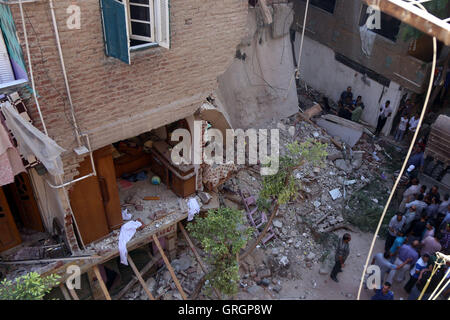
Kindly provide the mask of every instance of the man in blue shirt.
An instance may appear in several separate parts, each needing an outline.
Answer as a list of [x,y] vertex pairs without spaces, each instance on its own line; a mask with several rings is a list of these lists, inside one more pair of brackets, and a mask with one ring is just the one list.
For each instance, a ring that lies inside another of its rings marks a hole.
[[398,231],[400,232],[397,232],[397,236],[389,250],[389,252],[391,256],[395,261],[395,257],[399,248],[402,246],[405,241],[406,237],[402,231]]
[[391,286],[391,283],[387,282],[385,282],[382,289],[374,289],[376,295],[372,296],[371,300],[394,300],[394,295],[392,291],[390,290]]
[[414,152],[410,157],[408,161],[407,166],[408,168],[410,165],[414,165],[415,169],[415,173],[417,174],[417,171],[421,171],[423,167],[424,163],[424,154],[421,147],[420,146],[416,146],[414,150]]

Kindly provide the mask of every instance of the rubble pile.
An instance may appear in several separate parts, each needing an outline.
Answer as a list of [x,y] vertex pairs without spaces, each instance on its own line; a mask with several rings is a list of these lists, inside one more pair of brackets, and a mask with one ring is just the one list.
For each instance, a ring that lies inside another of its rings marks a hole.
[[[255,295],[261,299],[277,296],[281,289],[281,278],[293,279],[302,276],[298,272],[306,267],[310,269],[317,263],[321,264],[320,272],[324,274],[328,272],[324,262],[327,258],[331,260],[333,248],[325,248],[317,240],[317,234],[324,234],[347,225],[342,213],[351,195],[382,174],[380,166],[385,159],[385,155],[380,146],[372,141],[371,137],[365,134],[351,150],[336,137],[331,137],[309,122],[299,121],[294,116],[271,126],[280,129],[280,154],[285,154],[287,145],[295,140],[302,142],[311,138],[327,144],[327,158],[321,167],[308,164],[293,172],[301,187],[301,196],[289,203],[280,207],[277,216],[272,223],[272,227],[277,237],[265,246],[261,246],[241,264],[241,285],[243,298],[253,299]],[[246,190],[256,197],[261,187],[261,177],[256,170],[247,169],[241,171],[223,185],[222,192],[239,194],[239,190]],[[341,151],[331,140],[332,138],[343,146]],[[255,255],[263,257],[255,259]],[[263,291],[254,287],[262,287]]]
[[[179,252],[178,258],[171,260],[171,265],[184,291],[188,297],[191,296],[195,289],[195,287],[204,274],[188,245],[184,240],[180,239],[178,240]],[[168,270],[161,259],[158,263],[160,266],[156,273],[149,277],[146,281],[147,287],[152,294],[156,299],[167,300],[182,300],[182,297],[177,288]],[[149,299],[146,293],[140,283],[136,283],[134,287],[125,294],[122,298],[124,300],[147,300]],[[201,250],[198,250],[200,255],[203,255]]]

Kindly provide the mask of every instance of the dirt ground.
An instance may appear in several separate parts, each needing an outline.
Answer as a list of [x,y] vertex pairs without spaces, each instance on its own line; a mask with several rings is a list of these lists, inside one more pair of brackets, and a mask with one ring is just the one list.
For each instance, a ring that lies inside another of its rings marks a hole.
[[[260,286],[260,290],[256,295],[243,292],[239,293],[239,299],[272,299],[295,300],[355,300],[357,296],[360,280],[373,235],[372,234],[355,231],[350,233],[352,237],[350,244],[350,254],[346,262],[342,273],[338,274],[339,284],[330,279],[329,273],[333,265],[334,254],[331,254],[325,264],[328,274],[320,274],[318,270],[322,267],[319,263],[313,264],[312,268],[296,266],[296,272],[301,274],[301,277],[295,277],[291,279],[279,278],[279,284],[282,288],[278,294],[274,293],[271,286],[264,288]],[[404,284],[394,283],[392,288],[395,300],[407,299],[407,294],[402,287]],[[360,300],[369,300],[373,294],[373,291],[363,287]],[[375,254],[383,251],[384,240],[377,240],[373,252]],[[347,231],[336,231],[336,235],[340,237]]]

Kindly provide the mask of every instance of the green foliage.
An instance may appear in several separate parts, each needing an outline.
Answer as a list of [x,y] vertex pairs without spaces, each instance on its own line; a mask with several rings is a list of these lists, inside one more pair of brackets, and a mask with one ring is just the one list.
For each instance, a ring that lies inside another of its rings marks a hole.
[[224,294],[231,295],[237,293],[239,281],[239,268],[237,260],[237,256],[240,250],[245,247],[254,229],[245,226],[245,217],[241,211],[223,207],[216,210],[209,210],[206,218],[197,218],[195,222],[188,225],[187,229],[194,237],[200,241],[204,250],[208,255],[208,262],[212,267],[206,278],[208,282],[207,289],[215,288]]
[[[375,179],[359,191],[353,193],[348,204],[349,208],[344,210],[344,215],[350,223],[356,226],[361,230],[365,232],[375,232],[384,208],[384,204],[386,203],[389,196],[388,189],[384,184],[383,180],[379,179]],[[384,237],[387,231],[387,227],[391,217],[395,215],[394,207],[398,207],[398,203],[396,206],[392,203],[387,212],[379,233],[381,237]],[[376,203],[371,199],[378,199],[378,203]]]
[[[434,15],[439,18],[443,19],[447,17],[447,10],[448,0],[434,0],[428,2],[422,3],[428,12]],[[417,39],[423,34],[422,32],[409,25],[405,23],[402,23],[399,34],[401,39],[406,42],[407,41]]]
[[296,141],[287,145],[287,154],[279,158],[279,169],[277,174],[265,176],[263,178],[261,191],[258,198],[258,208],[261,210],[267,210],[268,205],[272,200],[277,199],[279,204],[285,204],[298,192],[299,188],[298,182],[291,178],[292,172],[306,162],[315,165],[322,165],[324,159],[327,155],[326,148],[326,144],[321,143],[311,139],[310,139],[300,144]]
[[43,278],[37,272],[32,272],[25,275],[19,277],[12,281],[4,279],[0,284],[0,300],[42,300],[46,294],[50,292],[52,287],[60,283],[58,280],[61,276],[54,274]]

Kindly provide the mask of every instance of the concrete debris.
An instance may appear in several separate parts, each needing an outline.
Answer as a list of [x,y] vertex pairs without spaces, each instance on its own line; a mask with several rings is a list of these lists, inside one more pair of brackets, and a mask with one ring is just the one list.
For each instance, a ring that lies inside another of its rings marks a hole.
[[339,189],[340,188],[335,188],[337,189],[334,189],[330,191],[329,192],[333,200],[340,199],[338,198],[342,197],[342,195]]
[[212,198],[210,194],[206,192],[199,192],[198,195],[200,199],[203,204],[208,204],[211,200]]
[[280,228],[280,230],[283,226],[283,223],[279,220],[274,220],[273,222],[273,226],[277,227],[275,228]]
[[286,256],[282,256],[280,260],[279,259],[279,264],[284,267],[287,267],[289,264],[290,263],[288,257]]

